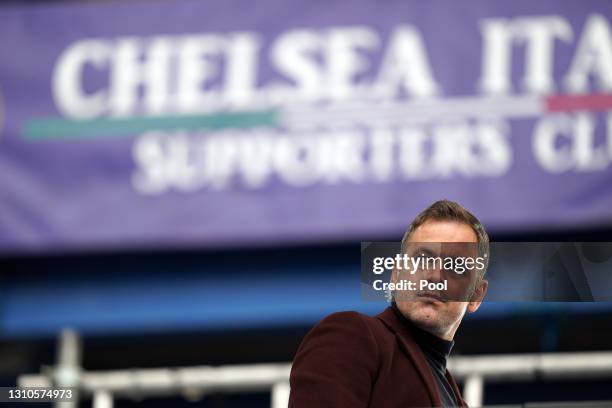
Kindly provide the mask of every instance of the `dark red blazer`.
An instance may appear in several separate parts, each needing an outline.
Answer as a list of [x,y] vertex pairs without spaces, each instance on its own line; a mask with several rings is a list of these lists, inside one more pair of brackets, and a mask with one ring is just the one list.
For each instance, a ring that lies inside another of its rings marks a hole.
[[[441,407],[441,400],[433,374],[425,356],[411,334],[411,328],[402,322],[392,308],[388,308],[379,315],[371,317],[354,312],[342,312],[333,314],[324,319],[307,334],[298,350],[291,369],[290,382],[291,388],[289,408],[388,408]],[[453,378],[447,370],[446,375],[462,408],[467,407]]]

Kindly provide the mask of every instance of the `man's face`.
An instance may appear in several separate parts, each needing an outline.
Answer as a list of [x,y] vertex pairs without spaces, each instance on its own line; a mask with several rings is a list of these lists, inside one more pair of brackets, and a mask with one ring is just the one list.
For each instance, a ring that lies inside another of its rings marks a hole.
[[[449,279],[449,287],[452,287],[453,283],[469,288],[467,301],[451,301],[420,295],[420,292],[410,293],[410,297],[401,296],[396,299],[396,304],[404,316],[419,327],[440,337],[448,340],[452,339],[462,319],[466,312],[473,312],[478,309],[486,291],[487,281],[479,277],[477,272],[470,275],[457,276],[458,279],[471,279],[470,283]],[[416,229],[410,237],[408,244],[428,246],[420,243],[477,243],[477,235],[469,225],[452,221],[445,221],[429,220]],[[465,245],[464,248],[476,248],[476,245]],[[476,252],[471,256],[477,256]],[[439,280],[439,276],[433,280]]]

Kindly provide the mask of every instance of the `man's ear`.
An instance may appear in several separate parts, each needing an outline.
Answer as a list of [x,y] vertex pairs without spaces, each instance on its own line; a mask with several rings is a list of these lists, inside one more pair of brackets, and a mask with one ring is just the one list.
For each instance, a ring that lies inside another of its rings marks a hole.
[[488,285],[488,281],[483,278],[478,284],[469,302],[468,301],[467,312],[472,313],[476,311],[480,306],[482,302],[487,291]]

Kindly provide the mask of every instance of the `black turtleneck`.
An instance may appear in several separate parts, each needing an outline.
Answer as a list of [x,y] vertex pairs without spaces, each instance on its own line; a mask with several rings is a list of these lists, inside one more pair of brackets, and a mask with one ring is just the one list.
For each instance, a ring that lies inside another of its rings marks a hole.
[[441,396],[442,407],[457,407],[458,405],[453,389],[445,375],[446,371],[446,364],[454,343],[453,341],[447,341],[419,328],[407,319],[401,312],[394,301],[392,307],[402,322],[408,326],[412,332],[417,343],[423,352],[430,366]]

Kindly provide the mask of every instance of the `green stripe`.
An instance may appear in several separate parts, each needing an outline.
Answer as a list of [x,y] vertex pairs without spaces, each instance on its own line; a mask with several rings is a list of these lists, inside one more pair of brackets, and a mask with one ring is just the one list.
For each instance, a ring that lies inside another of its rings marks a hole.
[[36,140],[60,138],[79,138],[113,136],[130,136],[135,134],[153,130],[183,130],[216,129],[264,127],[276,127],[278,123],[277,110],[266,110],[264,111],[236,112],[226,112],[207,115],[173,116],[140,117],[124,118],[108,118],[91,120],[77,121],[58,118],[35,118],[28,121],[24,124],[23,131],[26,139]]

